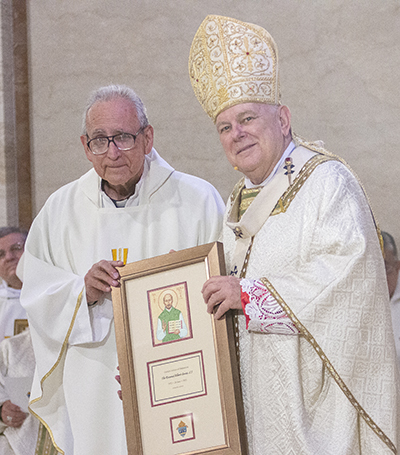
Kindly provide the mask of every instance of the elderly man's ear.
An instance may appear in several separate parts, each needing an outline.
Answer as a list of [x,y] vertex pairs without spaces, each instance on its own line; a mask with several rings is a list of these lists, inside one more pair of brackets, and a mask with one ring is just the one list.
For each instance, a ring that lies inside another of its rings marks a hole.
[[287,106],[283,105],[279,107],[279,118],[283,135],[286,137],[290,133],[291,125],[291,114],[290,110]]
[[145,129],[143,133],[145,141],[145,154],[149,154],[151,151],[153,146],[154,136],[154,130],[152,126],[150,125],[148,125]]

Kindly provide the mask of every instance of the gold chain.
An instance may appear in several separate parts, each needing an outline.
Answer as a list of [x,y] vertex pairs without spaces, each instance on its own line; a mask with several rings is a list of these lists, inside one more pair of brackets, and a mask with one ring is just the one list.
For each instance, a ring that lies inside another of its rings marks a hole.
[[[239,332],[239,326],[238,311],[237,309],[234,313],[234,324],[235,344],[235,348],[238,365],[240,365],[240,355]],[[243,264],[239,277],[240,279],[245,278],[247,272],[247,268],[250,255],[254,239],[254,235],[251,239],[249,246],[246,252],[245,258]],[[240,367],[239,369],[239,376],[240,374]]]

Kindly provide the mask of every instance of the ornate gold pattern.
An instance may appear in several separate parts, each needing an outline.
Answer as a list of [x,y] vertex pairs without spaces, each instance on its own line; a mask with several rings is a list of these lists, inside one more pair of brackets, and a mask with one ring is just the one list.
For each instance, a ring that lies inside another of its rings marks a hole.
[[357,412],[359,416],[363,418],[368,425],[387,446],[396,454],[397,450],[395,446],[392,442],[380,428],[376,424],[356,399],[339,375],[317,342],[312,335],[302,323],[298,319],[291,309],[286,303],[268,280],[264,277],[259,279],[266,287],[280,305],[299,331],[302,336],[309,342],[316,352],[332,377],[346,396]]
[[230,203],[232,204],[235,199],[244,186],[245,180],[243,176],[236,184],[232,191],[230,198]]
[[293,183],[287,190],[279,199],[270,216],[278,215],[278,214],[286,212],[286,211],[297,194],[302,186],[318,165],[324,162],[335,159],[334,157],[328,155],[324,155],[318,154],[313,157],[304,165],[302,169],[293,182]]
[[241,218],[253,201],[260,191],[261,191],[262,187],[257,187],[259,188],[249,188],[251,189],[243,188],[241,191],[239,208],[239,212],[238,221]]
[[228,17],[209,15],[204,20],[197,31],[192,43],[189,58],[189,73],[193,89],[197,98],[205,111],[215,121],[220,112],[234,105],[249,102],[258,102],[272,104],[279,104],[280,100],[278,69],[278,53],[276,44],[270,34],[264,29],[256,25],[243,22]]

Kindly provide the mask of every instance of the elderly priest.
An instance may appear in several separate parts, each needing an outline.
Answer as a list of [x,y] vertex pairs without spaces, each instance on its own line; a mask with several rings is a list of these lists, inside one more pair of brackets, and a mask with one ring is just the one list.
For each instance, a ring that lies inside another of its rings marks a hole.
[[97,90],[90,99],[85,112],[84,130],[81,139],[85,153],[93,168],[79,179],[61,188],[50,197],[33,223],[27,240],[22,270],[24,283],[21,300],[27,311],[37,364],[31,399],[30,409],[48,428],[57,449],[66,455],[99,454],[125,454],[126,450],[122,405],[117,395],[118,385],[114,379],[118,363],[117,358],[110,291],[112,286],[119,286],[119,269],[126,261],[131,262],[214,241],[218,238],[222,222],[223,203],[215,189],[205,181],[176,171],[160,157],[153,147],[153,128],[149,123],[143,103],[133,90],[124,86],[108,86]]

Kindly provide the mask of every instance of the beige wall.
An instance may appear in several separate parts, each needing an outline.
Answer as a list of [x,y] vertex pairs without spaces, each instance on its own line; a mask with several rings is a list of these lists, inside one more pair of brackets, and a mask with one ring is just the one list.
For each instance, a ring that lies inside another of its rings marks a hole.
[[204,113],[193,94],[188,75],[187,62],[191,41],[198,26],[207,14],[221,14],[261,25],[272,34],[279,47],[283,102],[291,107],[294,130],[308,139],[322,139],[329,150],[344,157],[359,175],[367,190],[382,228],[392,232],[400,245],[400,218],[397,208],[399,162],[396,158],[398,154],[400,111],[400,98],[397,86],[400,57],[400,6],[398,0],[328,0],[313,1],[279,0],[241,2],[232,0],[172,1],[96,0],[42,0],[29,3],[29,15],[32,145],[34,177],[34,213],[39,210],[48,196],[58,187],[78,177],[89,168],[80,143],[81,114],[88,94],[92,89],[111,82],[128,84],[134,87],[147,105],[150,120],[155,128],[155,146],[162,156],[178,169],[206,178],[214,184],[225,199],[239,176],[226,162],[212,123]]
[[0,23],[1,27],[0,40],[0,227],[8,224],[7,201],[7,186],[6,181],[7,163],[5,151],[6,149],[6,130],[7,128],[5,120],[6,117],[5,112],[5,99],[6,95],[4,78],[7,71],[7,50],[2,48],[7,48],[6,44],[7,42],[8,31],[4,26],[4,20],[9,10],[7,8],[6,2],[2,2],[0,10]]
[[30,153],[29,147],[30,141],[28,94],[29,88],[28,79],[26,9],[23,1],[7,0],[2,0],[0,7],[0,226],[20,226],[25,228],[29,227],[32,215],[31,210]]
[[[6,198],[6,188],[5,175],[6,171],[5,156],[5,137],[4,112],[4,100],[3,77],[3,63],[4,61],[2,48],[3,42],[3,33],[0,33],[0,226],[7,225]],[[1,23],[1,16],[0,18],[0,25]],[[1,15],[1,8],[0,13]]]

